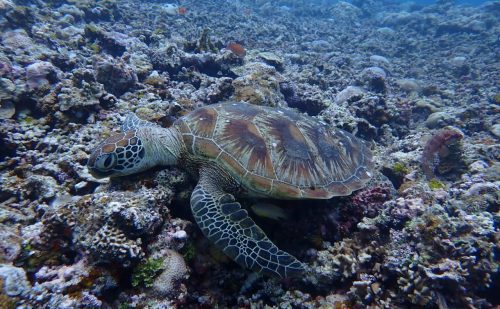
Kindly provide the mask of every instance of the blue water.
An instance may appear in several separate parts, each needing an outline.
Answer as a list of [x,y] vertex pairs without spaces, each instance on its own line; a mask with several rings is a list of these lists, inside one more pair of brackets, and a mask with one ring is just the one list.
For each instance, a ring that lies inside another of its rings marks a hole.
[[[475,5],[479,5],[483,3],[488,2],[487,0],[457,0],[456,3],[458,4]],[[399,1],[402,2],[413,2],[421,4],[432,4],[436,2],[436,1],[429,0],[425,0],[423,1]],[[396,0],[395,2],[397,2]]]
[[[486,2],[494,2],[496,1],[487,0],[456,0],[455,3],[457,4],[474,5],[478,5],[482,4]],[[402,3],[407,2],[412,2],[416,4],[433,4],[437,2],[436,0],[421,0],[417,1],[405,0],[401,0],[399,1],[385,1],[395,3],[400,2]],[[322,1],[325,2],[337,2],[335,1]],[[499,0],[495,2],[500,2]]]

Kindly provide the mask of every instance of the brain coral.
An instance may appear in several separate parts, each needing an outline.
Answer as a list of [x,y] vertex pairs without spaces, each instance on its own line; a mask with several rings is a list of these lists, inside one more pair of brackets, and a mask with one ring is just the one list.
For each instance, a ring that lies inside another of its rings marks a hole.
[[106,223],[91,239],[88,248],[93,257],[95,257],[97,261],[107,262],[111,261],[123,263],[123,266],[129,266],[129,263],[133,260],[137,260],[143,257],[143,253],[141,247],[141,240],[139,239],[135,240],[129,239],[118,229]]
[[186,277],[188,273],[188,268],[186,264],[182,255],[177,252],[173,250],[167,249],[166,251],[165,258],[163,264],[164,270],[155,280],[152,288],[155,293],[159,296],[168,296],[177,291],[180,285],[180,281]]

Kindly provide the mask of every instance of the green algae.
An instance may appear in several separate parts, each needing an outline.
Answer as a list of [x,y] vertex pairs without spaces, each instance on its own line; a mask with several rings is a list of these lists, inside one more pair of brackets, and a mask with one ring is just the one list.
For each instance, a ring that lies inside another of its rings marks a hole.
[[500,93],[496,93],[493,98],[494,103],[496,104],[500,104]]
[[156,259],[150,258],[145,261],[141,263],[133,270],[131,282],[132,286],[136,287],[142,285],[149,288],[153,285],[154,278],[164,269],[163,264],[163,258]]
[[445,185],[440,181],[436,179],[432,179],[428,181],[428,183],[429,187],[433,190],[437,190],[445,188]]
[[188,243],[185,248],[183,255],[184,259],[188,262],[192,260],[195,257],[196,253],[196,249],[194,245],[189,243]]
[[399,175],[405,175],[409,173],[410,171],[410,170],[404,163],[400,162],[396,162],[393,166],[392,169],[394,172],[395,173]]
[[88,45],[89,49],[91,49],[94,53],[98,54],[99,52],[100,54],[101,48],[97,43],[93,43]]

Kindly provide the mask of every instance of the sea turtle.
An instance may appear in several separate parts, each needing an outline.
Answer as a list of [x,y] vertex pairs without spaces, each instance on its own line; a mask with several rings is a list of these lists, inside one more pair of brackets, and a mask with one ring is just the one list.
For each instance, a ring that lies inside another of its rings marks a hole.
[[225,253],[239,264],[254,271],[281,278],[299,276],[306,267],[294,257],[273,244],[236,200],[235,196],[246,196],[285,199],[328,199],[335,196],[343,196],[363,187],[370,178],[373,166],[371,153],[364,143],[349,133],[332,127],[314,118],[283,108],[272,108],[232,102],[202,107],[180,118],[169,128],[164,128],[150,122],[142,120],[132,113],[128,114],[119,134],[109,137],[97,146],[88,160],[88,169],[96,178],[124,176],[143,171],[156,166],[178,165],[197,175],[199,179],[190,199],[192,213],[203,234]]

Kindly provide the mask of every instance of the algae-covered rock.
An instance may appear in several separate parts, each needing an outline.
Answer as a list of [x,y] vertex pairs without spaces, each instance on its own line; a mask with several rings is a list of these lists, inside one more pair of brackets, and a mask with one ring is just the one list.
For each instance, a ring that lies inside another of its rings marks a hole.
[[97,58],[94,64],[96,80],[104,85],[104,88],[109,92],[117,96],[119,96],[132,89],[136,84],[138,79],[136,73],[133,68],[124,62],[123,60],[117,59],[104,58],[104,59]]
[[284,66],[284,59],[278,55],[274,53],[270,52],[259,52],[258,57],[268,64],[273,66],[279,71],[283,70]]
[[440,112],[435,112],[429,115],[426,121],[425,120],[425,125],[429,128],[433,129],[434,128],[440,128],[444,127],[448,125],[451,125],[456,121],[454,117],[450,113],[442,111],[438,111]]
[[0,277],[3,282],[3,286],[0,287],[5,294],[12,297],[24,295],[25,297],[29,292],[31,287],[29,282],[28,282],[26,274],[23,268],[16,267],[6,264],[0,264]]
[[247,63],[244,67],[234,70],[242,75],[233,81],[234,93],[234,98],[239,101],[243,101],[257,105],[280,106],[283,104],[284,100],[283,96],[279,89],[279,84],[282,78],[276,71],[275,67],[260,63]]

